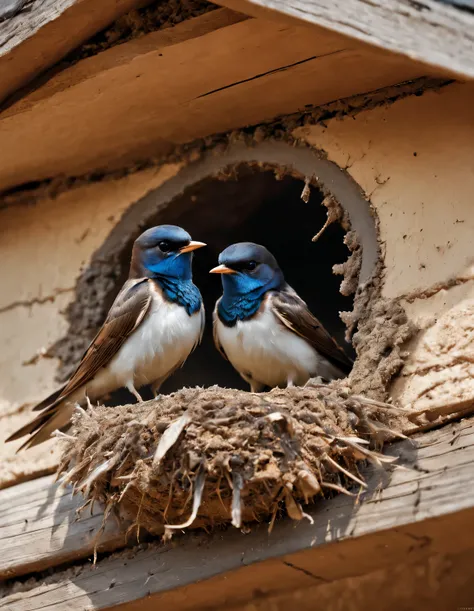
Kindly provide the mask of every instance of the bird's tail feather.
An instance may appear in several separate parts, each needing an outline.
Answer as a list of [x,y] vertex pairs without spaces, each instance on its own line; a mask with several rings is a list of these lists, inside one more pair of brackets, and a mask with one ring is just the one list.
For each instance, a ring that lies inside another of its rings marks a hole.
[[16,452],[33,447],[47,440],[55,430],[60,430],[68,425],[72,416],[74,409],[73,404],[69,403],[60,402],[52,409],[48,410],[48,412],[40,415],[31,422],[24,426],[11,436],[7,441],[17,439],[27,434],[32,434]]
[[6,442],[14,441],[28,434],[33,433],[39,429],[44,424],[56,413],[58,407],[64,402],[64,398],[59,399],[64,388],[64,386],[57,390],[34,407],[32,411],[37,411],[42,410],[42,413],[37,416],[30,422],[23,426],[6,439]]
[[55,403],[64,390],[67,385],[64,385],[58,389],[42,401],[33,407],[32,411],[41,411]]
[[6,442],[14,441],[26,435],[34,432],[46,422],[48,418],[46,414],[41,414],[32,421],[23,426],[7,438]]

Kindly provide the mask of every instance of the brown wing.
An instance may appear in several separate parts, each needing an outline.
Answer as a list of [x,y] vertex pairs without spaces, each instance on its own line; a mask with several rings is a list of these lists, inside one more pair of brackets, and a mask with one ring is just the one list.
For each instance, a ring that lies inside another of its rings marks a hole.
[[289,287],[286,291],[275,292],[270,294],[272,307],[275,314],[286,327],[303,338],[315,348],[319,353],[345,372],[349,372],[353,363],[318,320],[308,309],[304,301]]
[[139,326],[148,310],[152,297],[148,280],[144,279],[139,281],[128,281],[117,297],[111,308],[104,324],[85,353],[79,365],[57,400],[62,400],[76,390],[91,380],[101,368],[107,365],[112,358],[118,351],[130,334]]
[[123,344],[127,338],[139,325],[147,313],[152,297],[148,279],[128,281],[120,292],[111,308],[104,324],[85,353],[77,369],[60,393],[56,392],[48,398],[52,402],[42,401],[39,405],[43,410],[34,420],[21,428],[5,441],[12,441],[30,433],[37,431],[36,436],[25,443],[25,447],[35,445],[50,435],[43,434],[42,430],[57,421],[63,408],[62,403],[68,396],[92,379],[102,367],[106,366]]
[[228,359],[224,350],[222,346],[219,341],[217,331],[217,325],[218,317],[217,310],[220,299],[216,302],[216,304],[213,313],[213,337],[214,343],[217,349],[221,355],[224,359],[228,360]]

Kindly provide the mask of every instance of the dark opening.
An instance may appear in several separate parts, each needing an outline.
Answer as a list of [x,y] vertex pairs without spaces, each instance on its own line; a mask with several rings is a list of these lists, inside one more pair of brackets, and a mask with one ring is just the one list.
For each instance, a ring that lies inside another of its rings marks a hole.
[[[273,169],[263,170],[241,165],[226,179],[209,177],[188,188],[168,206],[146,219],[146,227],[166,223],[178,224],[185,228],[195,239],[206,242],[208,246],[198,251],[194,259],[194,281],[201,291],[206,307],[206,330],[202,344],[162,387],[162,392],[172,392],[184,386],[209,386],[215,384],[226,387],[248,389],[247,385],[215,349],[212,336],[212,314],[215,302],[222,292],[220,278],[209,274],[209,270],[216,265],[219,253],[232,242],[251,241],[265,245],[276,257],[288,282],[308,304],[311,310],[344,348],[353,355],[352,347],[344,340],[345,327],[339,317],[339,312],[352,309],[352,299],[339,294],[340,277],[334,276],[331,266],[345,261],[350,253],[343,243],[344,231],[337,223],[330,226],[315,244],[311,240],[326,221],[326,208],[321,205],[323,195],[316,187],[312,187],[309,202],[305,204],[301,198],[304,181],[287,174],[278,179]],[[144,388],[141,393],[144,398],[151,398]],[[123,260],[128,262],[130,254],[128,248]],[[120,393],[120,399],[129,401],[128,393],[126,398]]]

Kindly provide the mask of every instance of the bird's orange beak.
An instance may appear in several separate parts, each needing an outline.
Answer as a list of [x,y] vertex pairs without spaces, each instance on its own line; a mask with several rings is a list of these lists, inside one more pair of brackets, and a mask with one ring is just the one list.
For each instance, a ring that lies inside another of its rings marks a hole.
[[236,271],[226,266],[221,264],[216,267],[212,269],[211,269],[209,273],[228,274],[234,274],[237,272]]
[[196,241],[190,241],[190,243],[184,246],[179,249],[179,253],[184,253],[196,250],[207,245],[207,244],[202,242]]

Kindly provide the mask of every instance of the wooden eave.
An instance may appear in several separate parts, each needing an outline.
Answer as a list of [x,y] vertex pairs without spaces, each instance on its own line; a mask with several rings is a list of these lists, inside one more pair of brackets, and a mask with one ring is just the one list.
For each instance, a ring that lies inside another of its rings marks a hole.
[[146,4],[148,0],[71,0],[7,0],[0,8],[0,103],[64,57],[75,48],[122,15],[134,8]]
[[[322,27],[317,19],[289,17],[289,5],[279,6],[279,12],[250,3],[235,5],[239,11],[223,8],[124,43],[33,80],[89,34],[103,25],[116,13],[136,3],[131,0],[94,3],[101,19],[93,12],[93,24],[85,18],[91,0],[53,2],[33,3],[32,15],[40,6],[54,6],[55,18],[48,21],[47,11],[27,36],[29,12],[12,43],[6,34],[10,19],[0,24],[0,44],[1,96],[16,91],[16,102],[7,104],[0,114],[0,191],[61,175],[78,176],[97,171],[108,171],[167,154],[178,145],[214,134],[264,122],[309,106],[316,106],[420,77],[447,76],[446,67],[411,52],[407,45],[405,54],[356,36],[347,29]],[[449,23],[460,40],[469,39],[468,21],[474,17],[467,13]],[[437,24],[437,42],[444,46],[443,25]],[[69,32],[76,26],[78,32],[69,40]],[[417,28],[417,37],[422,38],[423,29]],[[19,87],[29,81],[28,91]],[[362,3],[347,0],[347,5]]]
[[323,30],[334,32],[383,50],[392,52],[420,62],[442,73],[449,74],[461,80],[474,78],[474,4],[470,1],[456,3],[450,0],[424,0],[420,1],[402,0],[389,1],[384,0],[306,0],[217,0],[218,4],[261,18],[275,18],[271,16],[277,14],[288,19],[311,24]]

